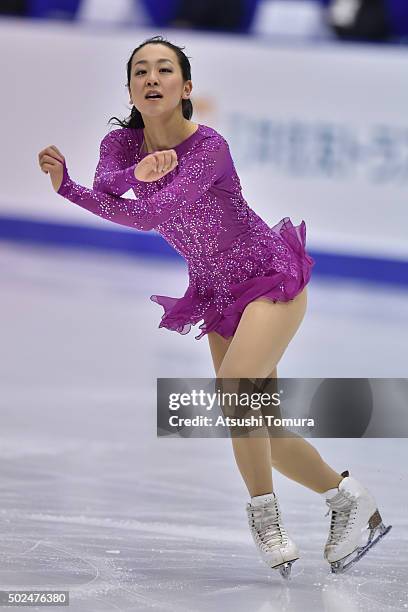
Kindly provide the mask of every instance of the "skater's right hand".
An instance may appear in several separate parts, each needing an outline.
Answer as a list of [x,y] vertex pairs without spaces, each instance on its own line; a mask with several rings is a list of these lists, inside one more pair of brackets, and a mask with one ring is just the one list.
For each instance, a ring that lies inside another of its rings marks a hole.
[[136,166],[134,172],[135,177],[140,181],[151,182],[158,180],[173,170],[178,164],[177,154],[175,150],[171,149],[152,153],[143,158]]
[[42,171],[47,174],[49,173],[54,190],[58,192],[63,180],[63,166],[65,158],[55,145],[51,145],[39,152],[38,158],[39,164]]

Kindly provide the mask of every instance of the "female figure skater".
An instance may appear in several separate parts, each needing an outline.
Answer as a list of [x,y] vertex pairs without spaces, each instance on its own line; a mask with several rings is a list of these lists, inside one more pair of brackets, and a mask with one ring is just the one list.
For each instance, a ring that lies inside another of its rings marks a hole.
[[[217,379],[237,379],[241,377],[272,379],[277,378],[277,365],[305,315],[308,285],[314,260],[305,252],[305,221],[295,228],[287,216],[271,228],[249,207],[242,194],[240,182],[226,140],[213,128],[191,122],[192,106],[190,99],[192,84],[189,60],[179,47],[158,36],[147,40],[134,50],[127,64],[127,84],[132,108],[129,120],[105,136],[101,143],[99,160],[92,189],[78,185],[69,176],[64,156],[52,145],[38,153],[41,170],[50,175],[55,192],[104,219],[140,230],[156,230],[187,260],[190,285],[182,298],[154,295],[149,298],[163,307],[164,312],[159,326],[185,334],[201,320],[199,339],[207,334]],[[297,435],[283,439],[264,437],[232,438],[235,459],[251,497],[246,509],[252,536],[264,561],[272,568],[279,568],[283,576],[289,576],[292,562],[299,558],[299,550],[283,527],[277,495],[273,492],[272,466],[288,477],[322,495],[331,510],[331,521],[324,556],[334,569],[342,569],[346,561],[366,551],[360,547],[361,530],[368,526],[371,542],[376,531],[383,535],[385,530],[374,499],[348,472],[338,473],[326,464],[311,444]],[[121,198],[132,187],[137,199]]]

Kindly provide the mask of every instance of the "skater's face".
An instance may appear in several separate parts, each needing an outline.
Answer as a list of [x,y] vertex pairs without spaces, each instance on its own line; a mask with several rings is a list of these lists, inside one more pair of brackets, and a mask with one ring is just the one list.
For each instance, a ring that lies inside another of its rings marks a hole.
[[[132,58],[132,65],[130,85],[130,94],[132,102],[142,115],[158,116],[180,107],[180,113],[182,113],[182,98],[189,99],[189,95],[192,89],[192,80],[184,81],[176,53],[166,45],[154,44],[147,44],[137,51]],[[163,96],[157,99],[146,99],[146,93],[152,89],[159,91]]]

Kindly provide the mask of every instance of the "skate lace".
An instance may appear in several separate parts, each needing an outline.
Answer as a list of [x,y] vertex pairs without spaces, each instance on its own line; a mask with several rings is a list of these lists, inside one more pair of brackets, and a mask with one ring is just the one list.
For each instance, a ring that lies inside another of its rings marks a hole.
[[268,546],[285,545],[288,541],[288,537],[284,527],[281,523],[281,515],[276,499],[260,506],[252,506],[248,505],[248,510],[250,517],[249,523],[252,530],[254,530],[261,543],[262,547],[266,550]]
[[331,510],[331,519],[329,535],[327,545],[336,545],[346,536],[349,524],[351,523],[355,513],[357,505],[353,496],[346,492],[342,492],[341,494],[336,495],[336,497],[330,500],[326,500],[326,504],[330,507],[329,508],[325,516],[328,516]]

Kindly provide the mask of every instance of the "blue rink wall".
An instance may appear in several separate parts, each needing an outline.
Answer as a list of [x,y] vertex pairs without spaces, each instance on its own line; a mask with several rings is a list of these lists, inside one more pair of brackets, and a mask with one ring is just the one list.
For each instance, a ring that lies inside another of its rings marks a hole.
[[[16,242],[89,250],[99,250],[137,256],[148,256],[153,258],[173,260],[183,262],[183,258],[157,234],[145,232],[126,232],[118,230],[103,230],[91,227],[61,224],[8,217],[0,217],[0,239]],[[339,278],[408,287],[408,261],[354,255],[316,250],[307,248],[308,253],[314,258],[316,263],[312,271],[313,277],[324,277]]]

